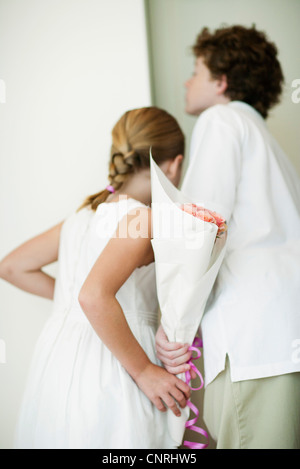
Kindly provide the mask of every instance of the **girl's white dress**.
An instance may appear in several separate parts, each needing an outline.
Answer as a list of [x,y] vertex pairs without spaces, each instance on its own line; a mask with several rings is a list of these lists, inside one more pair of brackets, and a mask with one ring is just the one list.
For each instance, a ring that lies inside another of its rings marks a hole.
[[[86,208],[70,216],[63,225],[61,233],[58,276],[56,280],[53,311],[44,328],[37,344],[30,370],[17,429],[15,448],[76,448],[88,449],[141,448],[170,448],[175,447],[167,428],[167,413],[161,413],[140,390],[118,361],[100,340],[82,310],[78,301],[79,291],[92,266],[115,231],[118,223],[127,212],[143,206],[140,202],[130,199],[124,199],[118,202],[100,204],[95,212]],[[158,305],[156,291],[154,263],[135,270],[118,292],[117,297],[133,333],[153,363],[160,364],[155,355],[155,337]]]

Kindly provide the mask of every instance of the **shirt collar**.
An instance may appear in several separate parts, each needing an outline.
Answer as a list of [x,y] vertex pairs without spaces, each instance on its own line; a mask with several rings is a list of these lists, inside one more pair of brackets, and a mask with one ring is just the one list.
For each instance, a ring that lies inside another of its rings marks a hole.
[[261,114],[254,108],[250,105],[242,101],[232,101],[227,104],[231,107],[243,110],[251,114],[260,120],[260,121],[265,123],[265,120]]

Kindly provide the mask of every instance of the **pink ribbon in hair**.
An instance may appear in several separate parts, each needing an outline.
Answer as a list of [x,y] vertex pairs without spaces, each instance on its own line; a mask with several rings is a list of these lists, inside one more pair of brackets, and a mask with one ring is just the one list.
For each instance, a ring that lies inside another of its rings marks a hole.
[[[185,374],[186,383],[190,386],[190,389],[195,391],[203,388],[204,382],[202,375],[193,362],[194,360],[198,359],[201,355],[200,346],[202,349],[203,344],[201,339],[196,336],[191,347],[189,347],[189,351],[196,352],[196,356],[192,356],[188,362],[191,368],[193,369],[200,379],[201,385],[197,388],[192,388],[190,384],[191,380],[191,376],[190,371],[186,371]],[[187,402],[188,406],[195,415],[195,417],[191,419],[186,422],[185,427],[202,435],[208,440],[209,436],[205,430],[195,425],[199,416],[199,412],[196,406],[189,400]],[[203,449],[207,448],[208,444],[186,441],[182,442],[185,447],[193,449]]]
[[106,185],[106,190],[112,193],[115,193],[115,189],[112,185],[108,185],[107,187]]

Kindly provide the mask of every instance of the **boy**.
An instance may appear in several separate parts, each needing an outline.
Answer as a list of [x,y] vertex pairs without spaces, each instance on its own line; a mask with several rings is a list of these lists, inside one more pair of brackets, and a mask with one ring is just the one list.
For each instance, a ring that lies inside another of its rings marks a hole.
[[[193,48],[196,58],[194,75],[186,84],[186,113],[199,116],[193,131],[189,166],[184,179],[182,189],[192,200],[222,214],[228,222],[227,252],[201,324],[204,347],[204,362],[206,386],[204,400],[204,419],[210,433],[217,442],[217,448],[249,449],[254,448],[300,448],[300,267],[300,183],[294,169],[283,152],[266,127],[265,121],[272,106],[278,103],[282,88],[283,76],[275,45],[268,41],[264,33],[253,27],[234,26],[219,29],[211,33],[204,27]],[[187,349],[168,342],[161,327],[157,334],[157,353],[169,372],[178,373],[182,371],[180,365],[187,360]]]

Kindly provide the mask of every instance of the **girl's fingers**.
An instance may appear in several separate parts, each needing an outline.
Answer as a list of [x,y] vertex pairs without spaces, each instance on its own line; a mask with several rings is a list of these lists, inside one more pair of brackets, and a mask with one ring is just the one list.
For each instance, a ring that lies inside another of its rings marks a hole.
[[186,399],[189,399],[191,395],[191,390],[188,384],[183,381],[184,380],[178,379],[177,383],[176,385],[179,390],[185,395]]
[[181,415],[180,409],[178,408],[178,404],[182,409],[187,405],[187,401],[190,397],[191,393],[190,387],[184,382],[178,378],[176,381],[174,386],[170,389],[169,393],[167,393],[162,397],[165,403],[172,411],[177,417]]
[[179,417],[181,414],[180,409],[179,409],[177,404],[173,397],[169,394],[167,394],[163,396],[163,399],[166,405],[174,414],[174,415]]
[[184,364],[176,367],[165,366],[165,369],[170,373],[174,375],[178,375],[182,373],[185,373],[186,371],[190,371],[190,365],[188,364]]
[[192,352],[188,350],[187,346],[180,354],[177,352],[171,352],[167,353],[158,349],[157,350],[157,357],[163,362],[165,366],[176,367],[186,364],[189,360],[191,358]]
[[157,331],[155,339],[156,345],[156,346],[161,348],[162,350],[169,351],[175,350],[179,349],[184,346],[184,344],[177,342],[170,342],[167,337],[161,325],[160,325]]
[[182,392],[178,389],[175,389],[172,393],[172,395],[176,401],[177,401],[181,408],[183,408],[186,406],[188,397]]
[[152,400],[154,401],[152,401],[155,406],[158,410],[162,412],[166,412],[167,410],[167,409],[160,398],[158,397],[154,399]]
[[165,352],[168,353],[174,352],[174,354],[177,350],[179,353],[181,349],[186,347],[189,344],[184,344],[177,342],[172,342],[164,341],[166,342],[156,341],[156,347]]
[[[179,357],[187,352],[189,348],[189,344],[179,345],[176,342],[176,347],[174,346],[168,348],[162,347],[158,344],[156,344],[156,348],[161,354],[170,358],[171,359]],[[172,343],[168,344],[172,346]]]

